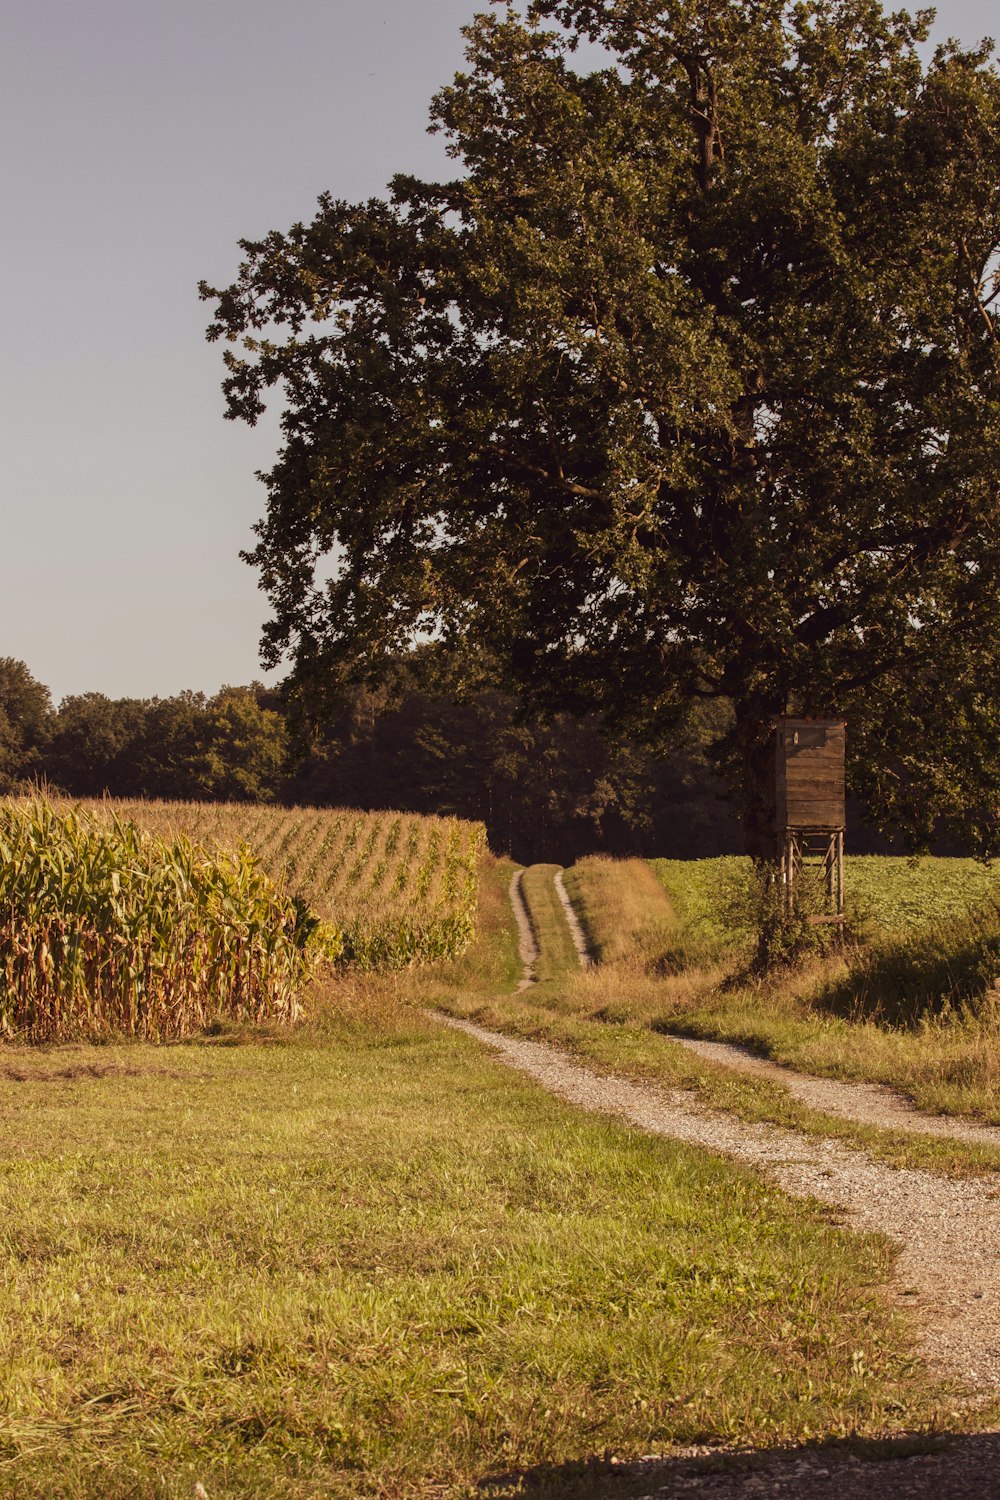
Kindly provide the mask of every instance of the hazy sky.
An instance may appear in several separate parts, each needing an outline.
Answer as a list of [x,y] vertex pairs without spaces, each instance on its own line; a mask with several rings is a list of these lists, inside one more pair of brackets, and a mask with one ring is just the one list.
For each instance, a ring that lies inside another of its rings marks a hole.
[[[308,217],[321,190],[352,199],[379,193],[395,170],[437,175],[444,161],[441,143],[425,134],[429,96],[462,64],[461,25],[485,5],[474,0],[44,0],[6,0],[0,70],[0,127],[5,145],[0,188],[6,223],[0,321],[0,498],[0,656],[19,656],[59,696],[87,690],[146,696],[247,681],[258,675],[257,642],[267,606],[253,572],[237,558],[265,501],[253,471],[269,466],[276,440],[272,423],[252,430],[222,419],[219,348],[203,341],[209,307],[196,298],[199,277],[221,285],[232,279],[240,259],[235,242]],[[939,30],[971,41],[1000,28],[998,0],[956,0],[940,10]]]

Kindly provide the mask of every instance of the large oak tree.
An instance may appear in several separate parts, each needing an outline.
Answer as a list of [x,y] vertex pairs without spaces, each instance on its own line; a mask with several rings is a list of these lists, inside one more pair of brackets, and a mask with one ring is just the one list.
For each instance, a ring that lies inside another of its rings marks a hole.
[[[751,853],[772,848],[765,737],[775,712],[848,713],[855,775],[879,816],[921,840],[943,821],[994,848],[1000,778],[1000,371],[996,306],[1000,215],[1000,81],[988,48],[923,51],[930,15],[887,14],[872,0],[538,0],[523,14],[504,6],[468,28],[468,69],[434,100],[433,117],[457,166],[452,182],[395,179],[387,199],[354,205],[323,196],[314,220],[250,244],[234,285],[202,292],[217,303],[209,337],[226,339],[228,415],[254,422],[278,386],[285,433],[252,557],[273,608],[264,650],[269,663],[290,654],[304,686],[335,673],[373,678],[416,638],[477,642],[522,692],[557,709],[594,710],[656,742],[700,696],[728,700],[734,726],[723,750],[742,805]],[[603,48],[596,70],[576,63],[582,40]]]

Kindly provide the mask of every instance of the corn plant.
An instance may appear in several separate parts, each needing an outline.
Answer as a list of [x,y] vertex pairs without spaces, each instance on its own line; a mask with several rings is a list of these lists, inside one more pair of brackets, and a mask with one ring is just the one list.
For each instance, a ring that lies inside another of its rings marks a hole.
[[182,835],[170,839],[154,836],[116,814],[104,822],[82,809],[58,808],[41,799],[0,804],[0,1033],[37,1040],[124,1035],[150,1038],[181,1037],[222,1016],[242,1021],[289,1020],[295,1016],[300,985],[322,952],[339,955],[340,937],[267,876],[245,844],[232,851],[206,851]]
[[395,813],[248,806],[244,804],[88,803],[95,819],[111,825],[116,817],[134,821],[160,837],[188,836],[209,847],[231,848],[250,841],[263,869],[328,923],[327,950],[341,933],[340,960],[366,969],[402,967],[456,957],[471,939],[475,927],[480,862],[486,846],[483,825],[462,820]]

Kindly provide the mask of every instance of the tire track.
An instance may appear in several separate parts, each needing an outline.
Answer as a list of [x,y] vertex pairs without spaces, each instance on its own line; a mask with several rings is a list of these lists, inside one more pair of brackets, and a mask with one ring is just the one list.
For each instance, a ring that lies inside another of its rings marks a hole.
[[509,888],[509,896],[518,931],[518,950],[523,969],[523,975],[518,985],[518,993],[537,983],[536,967],[539,956],[539,949],[522,889],[524,870],[519,868],[512,876]]
[[596,962],[589,948],[581,922],[564,884],[563,871],[559,869],[554,877],[555,889],[565,914],[573,942],[581,967],[586,970],[594,966]]

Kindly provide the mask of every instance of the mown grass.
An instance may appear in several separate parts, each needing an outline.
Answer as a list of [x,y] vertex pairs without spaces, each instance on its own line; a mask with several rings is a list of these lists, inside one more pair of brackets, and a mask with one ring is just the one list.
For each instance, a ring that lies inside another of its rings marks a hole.
[[[803,1105],[781,1084],[696,1057],[669,1037],[671,1033],[744,1041],[740,1026],[712,1028],[702,1012],[694,1024],[686,1024],[687,1011],[669,1011],[663,1004],[664,981],[657,981],[655,996],[643,995],[641,976],[596,974],[519,995],[489,997],[470,993],[441,996],[440,1004],[450,1013],[503,1032],[559,1045],[596,1070],[689,1091],[707,1108],[723,1110],[749,1122],[776,1125],[821,1139],[834,1138],[867,1151],[874,1159],[899,1168],[917,1168],[945,1175],[972,1176],[1000,1171],[1000,1148],[916,1133],[877,1129]],[[831,1068],[832,1076],[852,1076]]]
[[[767,1443],[911,1430],[935,1419],[939,1399],[910,1360],[907,1327],[878,1294],[890,1260],[881,1240],[841,1233],[818,1206],[789,1202],[757,1174],[566,1106],[419,1012],[402,975],[346,978],[313,998],[312,1019],[282,1042],[235,1032],[198,1045],[5,1050],[0,1059],[0,1360],[5,1376],[0,1428],[0,1490],[5,1496],[81,1500],[103,1497],[270,1497],[422,1497],[471,1494],[487,1479],[493,1493],[609,1493],[608,1454],[635,1455],[693,1441]],[[493,865],[478,949],[422,987],[483,992],[518,973],[509,914],[501,904],[506,869]]]
[[[654,862],[658,874],[690,924],[713,930],[714,971],[689,973],[684,984],[648,1002],[649,1023],[707,1038],[744,1043],[779,1061],[807,1072],[887,1084],[905,1094],[921,1109],[1000,1123],[1000,914],[998,870],[971,860],[861,857],[847,861],[848,910],[860,935],[842,954],[812,961],[759,982],[739,982],[740,950],[731,929],[728,943],[719,937],[727,882],[733,879],[733,861]],[[720,984],[720,965],[738,977]],[[712,873],[719,874],[719,889],[713,894]]]
[[[984,1080],[998,1053],[990,1039],[937,1021],[923,1050],[912,1034],[856,1023],[809,1008],[808,985],[829,983],[829,963],[788,971],[781,980],[753,987],[727,985],[725,965],[662,975],[648,953],[649,924],[643,915],[648,868],[641,861],[619,861],[610,873],[602,860],[577,865],[572,890],[594,932],[601,932],[602,902],[610,878],[621,892],[613,931],[619,957],[585,973],[567,957],[559,973],[550,970],[548,982],[519,995],[454,991],[440,995],[440,1003],[451,1012],[510,1033],[557,1043],[596,1068],[691,1091],[708,1107],[724,1109],[749,1121],[773,1124],[859,1146],[884,1163],[955,1175],[1000,1171],[1000,1149],[939,1137],[872,1128],[815,1110],[797,1101],[780,1082],[752,1076],[697,1058],[669,1038],[671,1033],[738,1042],[808,1072],[883,1082],[903,1090],[932,1113],[943,1108],[995,1119],[996,1096],[986,1099]],[[626,915],[631,910],[637,922],[637,950],[629,953]]]

